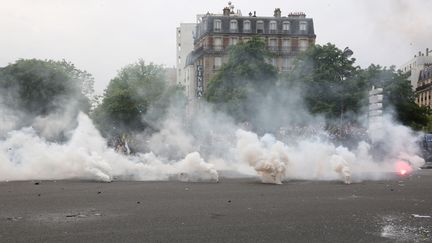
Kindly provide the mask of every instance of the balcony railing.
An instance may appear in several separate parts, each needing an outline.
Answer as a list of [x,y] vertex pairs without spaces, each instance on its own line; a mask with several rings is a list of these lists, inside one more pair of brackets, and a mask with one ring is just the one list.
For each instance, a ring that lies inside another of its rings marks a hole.
[[224,49],[223,45],[213,45],[213,50],[216,51],[223,51]]
[[271,52],[275,52],[279,51],[279,47],[277,46],[268,46],[268,50]]
[[282,46],[281,51],[283,53],[290,53],[291,51],[291,47],[289,46]]

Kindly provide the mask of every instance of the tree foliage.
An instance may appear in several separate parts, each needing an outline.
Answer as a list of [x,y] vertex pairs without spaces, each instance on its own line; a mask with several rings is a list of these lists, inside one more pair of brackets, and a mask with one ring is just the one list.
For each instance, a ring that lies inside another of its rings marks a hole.
[[387,68],[382,68],[381,66],[372,64],[366,69],[361,72],[359,76],[363,79],[369,81],[369,86],[381,87],[384,91],[384,96],[383,105],[386,112],[395,112],[395,118],[404,125],[409,126],[415,129],[420,129],[428,124],[428,120],[429,110],[425,107],[419,107],[415,102],[415,95],[407,75],[395,70],[394,66]]
[[403,124],[418,129],[427,124],[427,119],[428,109],[419,107],[415,103],[415,95],[409,82],[406,75],[396,71],[394,67],[384,68],[373,64],[368,68],[363,70],[354,65],[356,60],[349,57],[346,52],[339,49],[332,44],[327,44],[323,46],[317,45],[310,48],[296,59],[294,70],[285,78],[285,85],[289,87],[294,85],[301,86],[304,93],[304,98],[309,111],[314,114],[322,114],[331,119],[335,119],[339,118],[348,121],[355,119],[367,106],[367,95],[372,86],[384,88],[384,98],[383,105],[386,113],[394,111],[397,120]]
[[294,69],[287,75],[285,85],[290,86],[300,86],[304,92],[304,96],[306,104],[310,112],[314,114],[322,114],[331,119],[340,118],[348,119],[350,114],[355,114],[360,112],[361,108],[364,104],[364,98],[366,97],[367,87],[365,80],[358,79],[359,67],[354,65],[355,59],[350,57],[349,50],[342,51],[332,44],[329,43],[325,45],[316,45],[310,48],[296,59]]
[[93,89],[94,79],[89,73],[79,70],[71,63],[64,60],[60,61],[29,59],[21,59],[12,64],[0,69],[0,90],[2,93],[2,100],[7,106],[34,116],[44,116],[50,113],[64,108],[65,104],[76,102],[78,108],[87,112],[90,108],[90,98],[93,93]]
[[167,109],[171,98],[176,97],[181,95],[179,88],[167,86],[163,67],[151,63],[147,65],[142,59],[137,62],[126,66],[119,71],[116,77],[111,80],[103,96],[102,102],[95,110],[92,115],[97,125],[105,136],[117,136],[123,133],[127,133],[135,131],[141,131],[147,128],[155,128],[153,123],[163,116]]
[[224,64],[214,77],[209,82],[207,87],[206,96],[207,101],[215,104],[220,109],[225,111],[238,121],[245,121],[250,120],[250,116],[255,112],[254,104],[250,102],[250,98],[255,98],[265,95],[266,91],[275,84],[277,77],[277,69],[266,61],[270,56],[265,47],[265,43],[260,39],[256,37],[245,43],[240,43],[232,47],[229,51],[229,58],[228,63]]

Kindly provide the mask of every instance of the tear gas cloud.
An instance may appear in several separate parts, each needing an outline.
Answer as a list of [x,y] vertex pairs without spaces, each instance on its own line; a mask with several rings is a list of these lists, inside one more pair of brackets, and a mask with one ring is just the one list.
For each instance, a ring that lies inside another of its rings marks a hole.
[[[73,101],[63,105],[64,109],[54,111],[44,116],[38,116],[24,125],[18,125],[26,117],[22,111],[9,109],[0,99],[1,122],[0,127],[0,181],[15,180],[86,179],[101,181],[124,180],[142,180],[218,181],[220,176],[243,177],[259,177],[262,182],[278,184],[291,180],[337,180],[348,183],[371,179],[384,179],[388,173],[396,170],[395,166],[397,161],[406,161],[415,170],[424,163],[417,145],[420,136],[408,128],[397,124],[390,116],[384,116],[382,126],[368,129],[368,139],[352,141],[352,146],[346,147],[332,142],[331,136],[323,126],[324,118],[310,115],[303,106],[299,93],[294,89],[291,93],[283,93],[284,101],[278,104],[269,95],[263,100],[250,101],[255,102],[260,111],[253,115],[255,127],[253,132],[247,124],[236,124],[233,119],[204,102],[190,106],[194,112],[186,113],[176,100],[172,100],[170,110],[158,123],[157,132],[133,134],[131,138],[134,142],[133,146],[137,152],[132,154],[120,153],[107,146],[107,141],[101,135],[87,115],[76,112]],[[61,142],[50,139],[61,133],[64,138]],[[311,134],[299,133],[298,129],[313,129]]]

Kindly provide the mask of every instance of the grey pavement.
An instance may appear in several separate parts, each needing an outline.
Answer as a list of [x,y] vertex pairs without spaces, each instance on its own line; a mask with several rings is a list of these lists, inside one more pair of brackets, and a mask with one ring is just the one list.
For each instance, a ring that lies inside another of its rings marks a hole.
[[172,181],[162,182],[122,182],[103,183],[90,181],[42,181],[0,182],[0,242],[432,242],[432,170],[422,170],[410,176],[381,181],[366,181],[349,185],[331,181],[290,181],[280,185],[261,184],[257,178],[223,179],[218,183],[185,183]]

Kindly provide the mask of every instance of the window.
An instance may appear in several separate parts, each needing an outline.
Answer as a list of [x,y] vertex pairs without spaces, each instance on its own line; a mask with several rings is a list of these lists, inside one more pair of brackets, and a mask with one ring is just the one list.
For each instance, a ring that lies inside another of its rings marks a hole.
[[277,31],[277,22],[275,21],[270,21],[269,26],[270,33],[276,33]]
[[284,21],[282,26],[282,30],[285,32],[288,32],[290,29],[290,22],[288,21]]
[[249,20],[245,20],[243,23],[243,32],[251,32],[251,22]]
[[256,24],[256,33],[264,33],[264,22],[262,21],[257,21]]
[[220,57],[215,57],[214,60],[214,67],[215,69],[219,69],[222,65],[222,58]]
[[216,32],[220,32],[221,30],[221,25],[222,27],[221,20],[217,19],[215,20],[214,21],[214,31]]
[[300,42],[299,47],[300,51],[304,51],[308,49],[309,45],[308,40],[306,39],[300,39]]
[[300,30],[301,31],[306,31],[307,29],[307,22],[303,21],[300,22],[300,28],[299,26]]
[[230,23],[230,32],[237,32],[238,30],[238,24],[237,20],[231,20]]
[[291,50],[291,40],[289,39],[283,39],[282,44],[282,51],[286,52],[290,52]]
[[271,38],[268,43],[269,45],[269,50],[272,51],[276,51],[278,49],[277,40],[276,38]]
[[238,42],[238,37],[231,37],[230,39],[230,43],[228,44],[232,45],[236,45]]
[[222,50],[223,47],[222,42],[222,38],[220,37],[214,37],[213,44],[214,51],[215,50]]
[[291,59],[287,57],[286,58],[285,56],[284,61],[282,69],[283,71],[287,71],[290,70],[291,63]]
[[271,64],[276,67],[277,67],[277,59],[276,58],[272,58],[271,60]]

